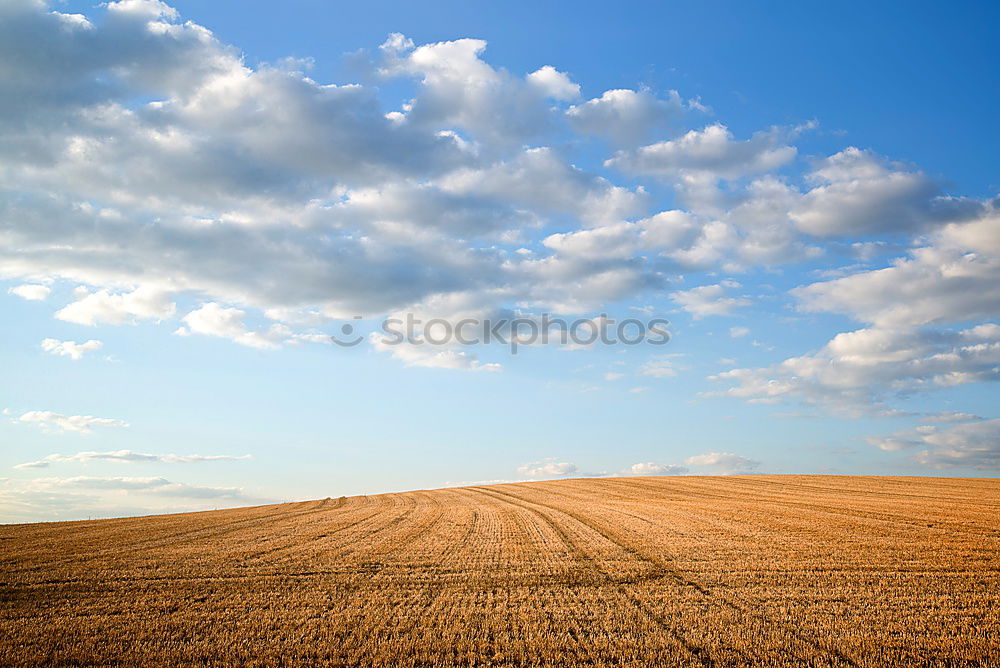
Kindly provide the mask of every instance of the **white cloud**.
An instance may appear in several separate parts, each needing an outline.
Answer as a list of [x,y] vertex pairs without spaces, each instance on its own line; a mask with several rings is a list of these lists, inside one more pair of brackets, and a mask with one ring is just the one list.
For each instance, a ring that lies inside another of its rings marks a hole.
[[865,439],[872,445],[884,450],[895,451],[925,448],[912,456],[915,462],[938,469],[961,467],[987,471],[1000,471],[1000,419],[962,423],[945,429],[932,426],[922,426],[912,430],[906,430],[885,436],[870,437]]
[[243,322],[244,311],[234,308],[226,308],[216,303],[210,302],[188,313],[182,319],[188,326],[191,333],[236,339],[247,334],[247,329]]
[[159,477],[98,477],[79,476],[68,478],[38,478],[34,482],[59,487],[78,487],[108,490],[144,490],[163,487],[169,484],[169,481]]
[[106,290],[101,290],[91,293],[84,288],[77,291],[77,300],[55,313],[58,319],[90,326],[105,323],[118,325],[139,319],[150,319],[161,320],[172,316],[176,310],[168,292],[149,286],[141,286],[130,292],[122,294],[113,294]]
[[473,354],[448,348],[433,347],[428,344],[418,345],[407,343],[392,345],[381,343],[379,339],[372,339],[373,347],[378,351],[387,352],[407,366],[472,371],[501,371],[502,365],[498,363],[483,363]]
[[939,468],[965,466],[980,470],[1000,470],[1000,419],[963,424],[947,429],[921,433],[921,438],[929,448],[914,455],[919,463]]
[[898,165],[893,165],[871,152],[850,147],[824,159],[808,177],[816,186],[806,194],[790,214],[800,229],[815,236],[844,236],[860,234],[901,232],[918,233],[929,224],[974,212],[979,206],[971,202],[938,197],[939,187],[920,171],[907,171]]
[[792,161],[797,153],[795,148],[781,143],[782,133],[778,131],[757,132],[748,140],[737,140],[723,124],[713,124],[701,130],[692,130],[678,139],[660,142],[640,148],[632,152],[621,152],[606,164],[631,173],[657,176],[672,179],[698,178],[704,176],[714,179],[736,180],[743,177],[772,171]]
[[103,418],[77,415],[73,416],[68,416],[50,411],[27,411],[16,419],[20,422],[35,424],[45,430],[51,430],[62,432],[90,433],[92,427],[128,427],[127,423],[119,419]]
[[473,134],[487,146],[500,147],[519,145],[541,134],[551,126],[553,119],[545,98],[562,98],[571,92],[573,84],[561,73],[543,68],[522,80],[501,69],[495,69],[481,58],[488,44],[483,40],[465,39],[415,46],[413,42],[398,34],[390,37],[380,48],[380,73],[384,76],[408,75],[417,78],[421,84],[417,94],[406,106],[403,113],[407,124],[434,129],[454,127]]
[[736,384],[724,394],[762,403],[793,399],[824,405],[833,412],[886,414],[884,400],[953,386],[1000,379],[1000,324],[987,322],[957,330],[930,327],[950,323],[965,323],[1000,313],[1000,288],[995,276],[1000,275],[1000,218],[991,204],[978,217],[942,226],[905,258],[897,260],[889,267],[816,283],[794,290],[803,310],[845,313],[874,326],[837,335],[821,349],[764,369],[735,369],[714,377]]
[[745,297],[729,297],[727,291],[740,288],[740,283],[733,281],[724,281],[718,284],[702,286],[685,291],[679,291],[671,293],[670,297],[676,303],[680,305],[682,309],[691,314],[697,319],[712,315],[730,315],[734,309],[750,305],[751,301]]
[[30,284],[23,284],[9,289],[8,293],[18,296],[26,300],[33,301],[42,301],[46,299],[50,293],[50,288],[44,285]]
[[88,451],[76,453],[72,455],[50,454],[38,460],[15,465],[14,469],[25,469],[46,468],[55,463],[86,463],[104,461],[120,463],[193,463],[213,461],[232,461],[249,459],[251,455],[236,456],[224,455],[204,455],[152,454],[135,452],[130,450],[105,451],[104,452]]
[[734,383],[723,394],[756,402],[769,403],[791,399],[822,405],[835,412],[855,415],[885,412],[884,400],[912,393],[962,385],[968,383],[1000,380],[1000,325],[990,324],[957,331],[902,328],[868,328],[839,334],[816,353],[790,358],[774,366],[754,369],[735,369],[716,375],[712,379]]
[[176,482],[160,477],[109,477],[78,476],[66,478],[46,477],[27,480],[0,479],[0,514],[8,520],[19,521],[68,520],[198,510],[266,503],[272,501],[238,487],[206,486]]
[[755,266],[774,266],[791,261],[808,259],[819,255],[822,251],[801,241],[786,212],[797,195],[788,185],[769,177],[753,182],[747,187],[744,198],[728,210],[708,211],[703,215],[681,210],[668,210],[634,222],[620,221],[592,226],[588,229],[552,234],[544,239],[543,244],[557,254],[543,261],[588,269],[614,267],[627,268],[648,285],[653,285],[659,278],[658,272],[669,266],[691,272],[721,267],[726,271],[742,271]]
[[[200,292],[210,297],[267,308],[310,304],[334,309],[353,299],[371,308],[373,295],[382,295],[382,306],[400,306],[429,287],[438,290],[466,280],[467,270],[487,262],[470,256],[466,243],[429,237],[421,244],[388,233],[360,235],[338,227],[339,203],[345,189],[416,175],[422,182],[474,160],[454,137],[385,120],[375,90],[356,85],[322,86],[297,72],[268,67],[245,68],[237,52],[196,24],[176,22],[176,12],[161,10],[157,25],[117,4],[108,5],[106,19],[83,31],[68,27],[58,14],[39,5],[7,4],[0,8],[5,60],[12,70],[32,75],[4,78],[0,114],[7,150],[0,153],[7,191],[0,207],[7,242],[0,254],[0,271],[6,275],[62,277],[102,288],[61,312],[60,317],[85,324],[128,322],[133,316],[161,318],[171,312],[167,305],[147,312],[112,290],[125,285],[152,290],[156,276],[172,276],[171,290]],[[399,280],[399,266],[435,267],[418,281]],[[45,57],[38,55],[39,42],[47,43]],[[134,100],[151,97],[158,101],[144,105]]]
[[76,361],[81,359],[86,352],[95,351],[101,349],[103,345],[101,341],[92,339],[80,344],[73,341],[60,341],[56,339],[46,338],[41,343],[42,350],[51,354],[59,356],[67,356]]
[[230,499],[239,501],[245,499],[243,491],[236,487],[213,487],[189,485],[170,481],[161,477],[104,477],[78,476],[67,478],[40,478],[30,481],[36,485],[57,488],[79,488],[90,490],[125,492],[147,492],[158,495],[208,499]]
[[920,430],[933,430],[933,427],[921,427],[916,430],[901,430],[888,435],[873,436],[865,438],[866,442],[873,446],[885,451],[898,451],[905,450],[919,446],[921,444],[920,435]]
[[664,287],[666,281],[662,273],[647,266],[641,260],[631,261],[613,258],[603,259],[582,258],[559,254],[539,259],[528,258],[520,262],[521,280],[518,305],[527,308],[535,308],[562,314],[584,314],[600,308],[609,302],[626,298],[637,293]]
[[724,453],[712,452],[688,457],[685,461],[686,466],[707,469],[713,473],[728,474],[753,471],[760,467],[760,462],[743,456],[731,453]]
[[604,379],[607,381],[613,381],[618,380],[625,377],[625,374],[618,372],[609,372],[604,374]]
[[[672,119],[698,105],[673,92],[616,89],[568,108],[580,87],[556,67],[534,65],[524,77],[488,63],[484,41],[468,39],[419,45],[401,35],[391,35],[373,57],[373,72],[384,80],[410,79],[414,97],[390,112],[375,85],[312,80],[303,63],[249,66],[235,47],[163,4],[135,1],[95,9],[93,22],[49,10],[43,3],[0,3],[0,49],[10,74],[0,82],[0,226],[0,276],[30,282],[32,296],[58,278],[84,287],[56,316],[85,326],[174,319],[176,300],[194,299],[205,305],[187,314],[177,333],[213,335],[258,349],[325,340],[319,332],[294,332],[303,313],[311,323],[408,309],[443,295],[477,295],[481,309],[541,308],[571,314],[665,290],[675,273],[732,272],[816,257],[807,236],[859,235],[842,243],[872,244],[871,232],[918,230],[936,235],[908,259],[855,283],[822,283],[802,289],[804,307],[868,316],[906,308],[906,321],[997,313],[994,216],[980,203],[942,197],[924,174],[852,148],[818,162],[801,190],[792,174],[775,175],[797,156],[791,139],[804,128],[773,128],[741,141],[720,123],[638,148]],[[624,186],[571,163],[569,149],[583,133],[607,135],[622,148],[610,162],[644,179],[668,179],[687,208],[649,214],[659,194],[634,183]],[[412,365],[494,369],[463,350],[419,352],[398,351]],[[677,291],[695,316],[731,311],[748,297]],[[254,326],[261,312],[271,321]]]
[[930,244],[914,249],[908,257],[895,261],[891,267],[858,273],[830,281],[814,283],[793,292],[801,301],[803,310],[846,313],[860,320],[882,326],[908,326],[966,321],[978,318],[993,318],[1000,312],[1000,252],[1000,213],[992,208],[982,216],[967,222],[949,224],[933,235]]
[[635,463],[628,469],[618,475],[653,476],[682,475],[690,471],[687,467],[676,465],[664,465],[651,462]]
[[572,81],[566,73],[558,71],[554,67],[547,65],[527,75],[527,82],[539,89],[543,95],[559,100],[573,100],[580,96],[580,86]]
[[526,149],[515,154],[509,159],[497,162],[486,168],[456,170],[441,181],[441,187],[448,193],[470,195],[496,202],[503,202],[531,212],[533,216],[544,217],[561,214],[570,214],[590,226],[615,222],[644,212],[647,196],[644,191],[615,186],[605,178],[592,175],[564,161],[554,149],[544,147]]
[[595,262],[612,260],[629,261],[638,253],[681,246],[694,240],[698,233],[699,221],[685,212],[677,210],[659,212],[653,216],[634,222],[619,221],[586,229],[549,235],[543,241],[544,245],[558,253],[558,258]]
[[568,462],[562,462],[552,459],[547,459],[540,461],[525,464],[517,468],[518,473],[529,478],[553,478],[571,475],[580,471],[574,463]]
[[[181,318],[188,328],[179,328],[175,333],[179,335],[199,334],[230,339],[239,344],[258,349],[277,349],[284,343],[297,341],[310,342],[310,337],[297,336],[286,326],[276,322],[266,329],[258,330],[250,330],[242,323],[245,312],[239,309],[223,307],[217,303],[209,302]],[[329,337],[322,337],[324,341]]]
[[788,213],[801,196],[795,188],[773,175],[765,175],[750,182],[743,190],[719,189],[713,177],[687,177],[680,190],[682,198],[701,219],[700,228],[689,242],[669,252],[668,256],[688,268],[707,269],[721,265],[725,271],[743,271],[750,267],[771,266],[814,258],[822,254],[824,250],[803,241]]
[[741,338],[746,336],[750,333],[750,329],[746,327],[740,326],[735,327],[731,327],[729,331],[730,338]]
[[655,132],[663,129],[670,123],[685,113],[685,106],[677,91],[669,91],[667,99],[661,101],[649,90],[614,89],[605,91],[601,96],[572,107],[565,112],[572,127],[579,133],[608,137],[618,145],[629,146],[648,141]]

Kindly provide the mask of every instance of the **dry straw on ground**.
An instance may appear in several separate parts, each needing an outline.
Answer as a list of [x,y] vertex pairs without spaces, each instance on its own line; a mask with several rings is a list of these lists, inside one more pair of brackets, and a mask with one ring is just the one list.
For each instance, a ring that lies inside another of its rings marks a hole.
[[574,480],[411,492],[182,515],[70,523],[0,526],[0,665],[54,664],[429,665],[882,665],[887,664],[1000,665],[1000,480],[777,476]]

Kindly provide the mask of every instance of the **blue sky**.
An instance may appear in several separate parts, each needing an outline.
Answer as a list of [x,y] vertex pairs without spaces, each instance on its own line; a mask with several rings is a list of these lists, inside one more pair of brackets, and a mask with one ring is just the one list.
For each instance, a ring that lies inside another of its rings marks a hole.
[[[522,4],[388,3],[372,8],[308,2],[57,3],[18,1],[0,8],[1,75],[0,312],[8,326],[1,346],[0,519],[28,521],[185,510],[478,482],[586,475],[777,473],[830,473],[993,476],[1000,467],[1000,423],[993,384],[1000,376],[1000,218],[998,170],[996,6],[886,3],[847,10],[819,3],[776,4],[764,12],[745,3]],[[447,319],[666,317],[673,340],[666,346],[527,346],[514,356],[499,345],[386,346],[376,332],[383,317],[408,313]],[[328,340],[347,322],[369,337],[356,347],[340,348]]]

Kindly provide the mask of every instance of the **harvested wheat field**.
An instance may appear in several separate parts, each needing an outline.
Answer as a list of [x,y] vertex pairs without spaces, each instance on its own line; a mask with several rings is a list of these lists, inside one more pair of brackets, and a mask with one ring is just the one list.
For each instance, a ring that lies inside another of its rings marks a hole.
[[888,664],[997,665],[1000,661],[1000,480],[802,476],[743,476],[564,480],[364,496],[213,512],[100,521],[0,526],[0,665],[52,664],[437,665],[883,665]]

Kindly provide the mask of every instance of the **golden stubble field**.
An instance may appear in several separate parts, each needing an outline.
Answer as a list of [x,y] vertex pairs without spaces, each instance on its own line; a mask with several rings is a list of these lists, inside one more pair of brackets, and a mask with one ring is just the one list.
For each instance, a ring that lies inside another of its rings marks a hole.
[[223,511],[115,520],[0,526],[0,665],[86,665],[540,665],[1000,665],[1000,480],[805,476],[749,476],[563,480],[353,497]]

